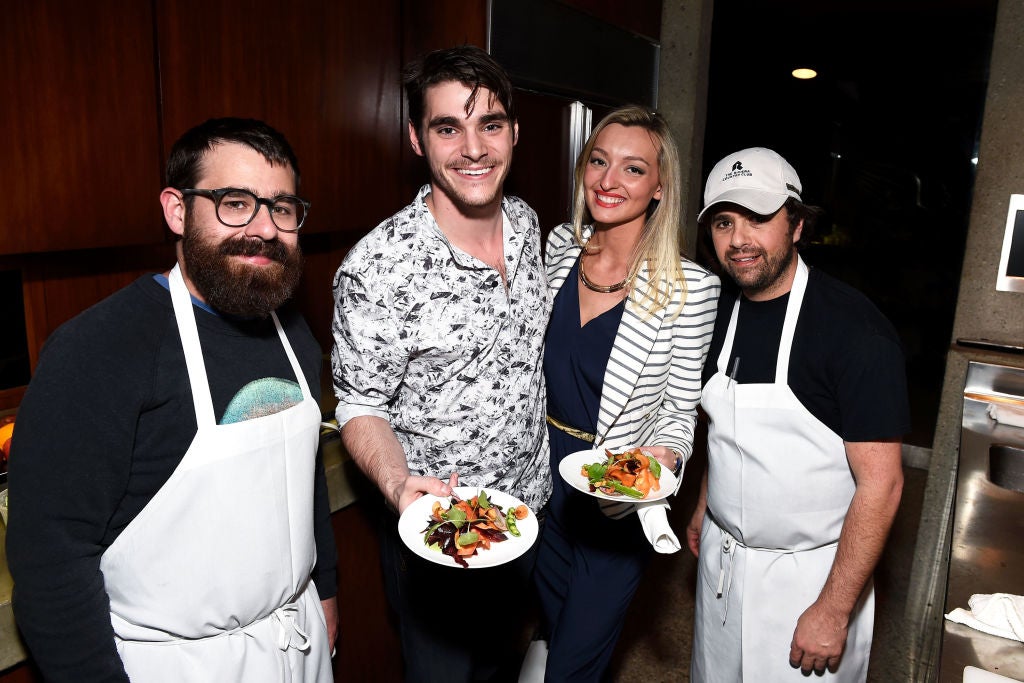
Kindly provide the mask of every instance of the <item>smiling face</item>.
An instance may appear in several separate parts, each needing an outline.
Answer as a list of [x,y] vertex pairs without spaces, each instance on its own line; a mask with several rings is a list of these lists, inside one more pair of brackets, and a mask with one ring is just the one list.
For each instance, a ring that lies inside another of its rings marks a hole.
[[427,88],[424,98],[424,119],[420,128],[422,136],[417,135],[416,126],[409,122],[410,141],[415,153],[426,158],[430,168],[433,202],[446,202],[465,215],[496,209],[500,204],[503,183],[509,171],[513,148],[517,141],[518,125],[509,120],[504,108],[488,89],[480,87],[468,114],[465,108],[473,90],[457,81],[447,81]]
[[652,200],[660,200],[662,196],[658,160],[659,150],[650,133],[644,128],[613,123],[607,126],[598,133],[583,176],[583,182],[586,192],[585,199],[588,210],[595,223],[605,227],[636,223],[642,227],[646,220],[647,212]]
[[[180,244],[183,274],[191,292],[216,310],[240,317],[267,316],[291,297],[301,277],[302,261],[297,234],[280,232],[271,220],[268,208],[262,205],[255,218],[245,227],[227,227],[218,220],[214,201],[206,197],[194,196],[188,209],[177,190],[166,188],[161,196],[170,229],[182,237]],[[295,176],[290,166],[272,165],[257,151],[239,143],[223,143],[214,146],[204,157],[196,185],[198,189],[241,188],[265,198],[295,193]]]
[[796,269],[796,243],[799,239],[803,228],[802,220],[795,228],[791,226],[786,208],[782,208],[770,217],[760,216],[734,204],[724,203],[714,207],[709,226],[718,260],[726,271],[736,282],[747,298],[756,301],[768,300],[786,294],[791,288]]

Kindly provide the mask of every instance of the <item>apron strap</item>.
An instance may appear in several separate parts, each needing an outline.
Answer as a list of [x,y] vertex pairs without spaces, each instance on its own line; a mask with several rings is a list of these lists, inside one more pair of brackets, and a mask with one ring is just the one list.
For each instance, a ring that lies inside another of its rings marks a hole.
[[777,361],[775,384],[788,384],[788,370],[794,334],[808,279],[808,268],[797,253],[797,269],[787,304],[787,309],[782,331]]
[[206,369],[202,354],[197,327],[190,294],[184,282],[180,267],[176,264],[169,274],[168,281],[177,324],[182,343],[196,415],[198,427],[213,426],[216,422]]
[[307,652],[310,648],[310,638],[297,624],[298,606],[297,602],[291,602],[273,611],[269,617],[271,622],[277,647],[284,652],[290,647]]
[[303,396],[306,400],[311,398],[311,393],[304,373],[290,344],[286,334],[275,311],[271,315],[280,339],[291,365],[297,381],[302,391]]
[[717,360],[717,368],[719,373],[729,375],[726,366],[730,357],[736,330],[742,293],[737,298],[732,309],[730,320],[722,347]]
[[801,549],[769,548],[750,546],[740,541],[716,521],[708,509],[707,514],[709,520],[718,530],[721,535],[719,551],[721,555],[719,575],[716,588],[716,597],[722,600],[722,607],[721,616],[723,625],[726,623],[733,575],[733,567],[735,556],[739,549],[756,552],[774,553],[778,555],[786,555],[804,552],[812,552],[826,548],[838,546],[838,540],[829,542],[813,548]]

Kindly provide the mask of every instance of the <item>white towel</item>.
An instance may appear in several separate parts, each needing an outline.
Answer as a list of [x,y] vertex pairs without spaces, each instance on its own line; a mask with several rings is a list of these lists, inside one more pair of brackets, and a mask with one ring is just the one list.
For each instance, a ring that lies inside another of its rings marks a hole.
[[969,610],[957,607],[944,617],[956,623],[960,623],[985,633],[1017,641],[1024,642],[1024,597],[1005,593],[975,594],[968,600]]
[[644,533],[656,551],[660,553],[669,554],[679,551],[681,546],[667,519],[667,512],[670,508],[668,503],[660,502],[636,503],[636,511],[641,523]]
[[546,663],[548,652],[548,645],[546,641],[542,640],[533,640],[529,646],[523,661],[518,679],[518,683],[543,683],[545,677]]
[[1012,678],[991,672],[986,670],[971,666],[965,666],[963,673],[963,683],[1018,683],[1017,679]]
[[990,417],[998,423],[1024,428],[1024,408],[1020,408],[1004,405],[989,404],[987,408],[987,412]]

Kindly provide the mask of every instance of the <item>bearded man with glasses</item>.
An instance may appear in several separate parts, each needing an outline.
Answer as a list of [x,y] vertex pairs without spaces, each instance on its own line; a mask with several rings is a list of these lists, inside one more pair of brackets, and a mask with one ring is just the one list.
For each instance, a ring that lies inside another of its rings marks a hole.
[[19,410],[10,479],[13,503],[8,532],[8,561],[15,580],[14,615],[32,655],[48,681],[243,681],[257,683],[333,681],[330,653],[337,634],[336,558],[323,465],[318,456],[321,350],[301,316],[286,305],[299,281],[303,263],[297,237],[310,206],[298,196],[299,164],[284,136],[262,122],[245,119],[213,119],[188,131],[173,147],[167,163],[167,187],[159,194],[165,220],[178,239],[176,265],[166,273],[147,275],[63,325],[50,337]]

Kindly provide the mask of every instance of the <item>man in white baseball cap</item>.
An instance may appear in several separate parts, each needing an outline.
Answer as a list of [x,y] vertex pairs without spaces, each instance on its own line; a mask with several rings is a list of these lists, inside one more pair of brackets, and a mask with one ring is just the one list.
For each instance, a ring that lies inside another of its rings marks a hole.
[[903,352],[893,326],[864,295],[817,269],[809,268],[797,252],[797,244],[822,212],[801,202],[801,182],[793,166],[772,150],[752,147],[727,156],[714,167],[708,179],[698,223],[710,233],[718,261],[740,290],[732,296],[723,289],[714,334],[704,370],[701,404],[709,419],[706,482],[687,532],[689,547],[700,559],[691,681],[802,681],[812,670],[832,681],[865,681],[873,628],[874,596],[871,578],[899,504],[902,489],[901,438],[910,428]]
[[781,207],[790,196],[800,202],[802,188],[800,180],[794,168],[782,157],[770,149],[755,147],[735,153],[718,162],[709,175],[704,195],[705,207],[698,216],[698,222],[714,204],[730,202],[762,215],[771,215]]

